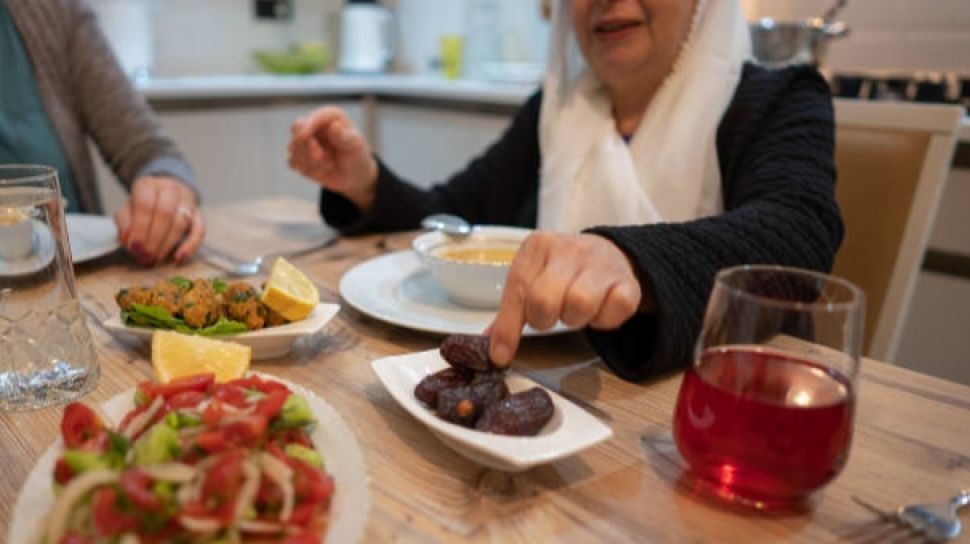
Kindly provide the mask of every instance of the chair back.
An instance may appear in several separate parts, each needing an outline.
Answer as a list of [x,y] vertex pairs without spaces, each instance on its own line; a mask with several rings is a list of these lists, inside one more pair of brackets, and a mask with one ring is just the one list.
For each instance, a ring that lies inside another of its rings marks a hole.
[[845,224],[845,237],[834,264],[833,273],[849,279],[865,291],[867,298],[864,353],[882,361],[893,361],[901,332],[933,224],[955,146],[963,109],[954,106],[835,99],[837,176],[836,194]]

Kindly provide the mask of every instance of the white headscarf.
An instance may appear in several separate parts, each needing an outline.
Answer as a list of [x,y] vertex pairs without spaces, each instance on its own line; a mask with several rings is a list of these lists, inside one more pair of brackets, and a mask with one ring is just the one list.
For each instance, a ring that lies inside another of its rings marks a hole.
[[654,96],[628,145],[616,129],[610,102],[604,88],[584,63],[573,35],[568,0],[560,0],[554,4],[549,63],[544,84],[539,130],[542,162],[538,217],[540,229],[574,232],[596,225],[642,224],[685,221],[719,213],[723,208],[716,144],[716,130],[739,82],[743,63],[752,55],[747,23],[736,0],[698,0],[692,25],[672,70]]

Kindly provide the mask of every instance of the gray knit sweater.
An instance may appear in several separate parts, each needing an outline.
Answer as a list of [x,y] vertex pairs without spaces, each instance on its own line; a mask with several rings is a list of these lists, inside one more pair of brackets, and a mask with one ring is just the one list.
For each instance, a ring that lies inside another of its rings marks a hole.
[[33,66],[37,87],[49,118],[60,139],[74,178],[82,210],[91,213],[103,212],[87,140],[90,136],[117,177],[129,188],[137,178],[147,175],[170,175],[195,188],[195,180],[190,168],[172,140],[162,134],[148,107],[128,81],[98,25],[95,15],[85,0],[0,0],[6,3],[12,18],[20,33]]

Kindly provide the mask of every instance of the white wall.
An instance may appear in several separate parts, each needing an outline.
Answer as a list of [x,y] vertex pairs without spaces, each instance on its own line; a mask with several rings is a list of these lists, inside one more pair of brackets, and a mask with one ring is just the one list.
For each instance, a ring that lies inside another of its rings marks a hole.
[[[970,72],[970,0],[851,0],[839,16],[851,26],[852,33],[848,38],[832,42],[826,66],[835,70],[879,69],[911,71],[916,70],[938,70]],[[787,20],[821,15],[836,0],[742,0],[749,18],[768,16]]]
[[[322,41],[336,48],[336,18],[342,0],[294,0],[294,15],[290,22],[255,20],[252,0],[91,0],[106,33],[113,42],[123,62],[129,52],[147,50],[151,60],[151,74],[158,76],[233,74],[259,72],[258,67],[251,57],[253,49],[277,49],[302,41]],[[132,23],[143,24],[145,14],[151,20],[144,32],[131,32]]]

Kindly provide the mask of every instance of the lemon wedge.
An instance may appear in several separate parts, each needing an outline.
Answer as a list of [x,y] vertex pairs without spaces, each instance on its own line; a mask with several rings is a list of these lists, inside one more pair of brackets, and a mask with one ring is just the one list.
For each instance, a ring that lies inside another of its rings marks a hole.
[[237,343],[190,335],[186,335],[171,331],[158,330],[153,333],[151,347],[151,358],[154,371],[159,382],[165,383],[177,378],[202,373],[214,373],[216,382],[223,382],[243,377],[249,368],[252,354],[251,348]]
[[264,304],[290,321],[298,321],[308,316],[319,303],[319,294],[312,282],[299,270],[282,257],[276,259],[272,267],[269,279],[260,298]]

